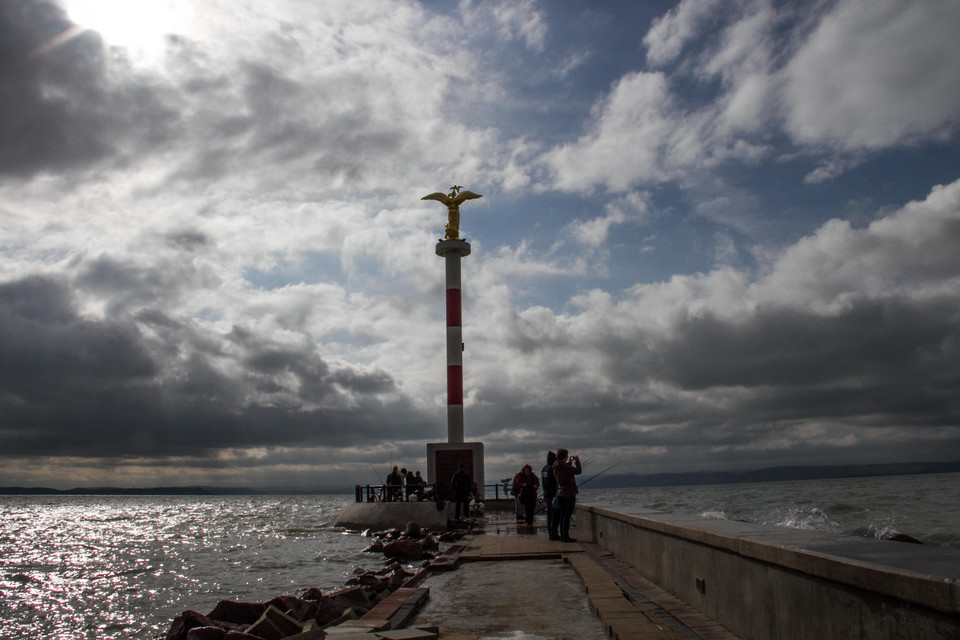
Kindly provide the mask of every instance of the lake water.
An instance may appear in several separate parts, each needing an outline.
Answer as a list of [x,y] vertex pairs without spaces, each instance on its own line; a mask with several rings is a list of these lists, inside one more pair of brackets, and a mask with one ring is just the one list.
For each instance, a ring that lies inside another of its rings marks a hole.
[[[331,590],[341,587],[357,567],[378,568],[383,558],[360,552],[370,540],[332,527],[331,522],[353,496],[231,496],[227,497],[75,496],[0,496],[0,616],[3,638],[83,638],[93,640],[116,638],[154,638],[164,633],[173,617],[188,608],[206,613],[221,599],[262,600],[312,587]],[[593,490],[585,487],[580,502],[637,507],[872,537],[904,532],[929,544],[960,547],[960,473],[812,481]]]

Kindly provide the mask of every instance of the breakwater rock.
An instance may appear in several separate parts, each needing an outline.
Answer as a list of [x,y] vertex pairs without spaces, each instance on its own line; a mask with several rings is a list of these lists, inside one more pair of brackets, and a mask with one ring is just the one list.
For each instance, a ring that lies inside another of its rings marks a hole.
[[189,609],[175,618],[163,640],[317,640],[324,637],[322,629],[336,625],[346,620],[360,618],[380,602],[418,576],[417,572],[407,570],[402,563],[422,562],[421,572],[427,570],[442,542],[456,542],[465,532],[430,532],[411,522],[402,530],[396,528],[372,533],[368,530],[361,535],[372,538],[371,544],[363,552],[383,554],[387,564],[377,569],[371,570],[358,567],[342,589],[325,594],[317,587],[306,588],[300,595],[281,595],[264,602],[246,602],[222,600],[207,615]]

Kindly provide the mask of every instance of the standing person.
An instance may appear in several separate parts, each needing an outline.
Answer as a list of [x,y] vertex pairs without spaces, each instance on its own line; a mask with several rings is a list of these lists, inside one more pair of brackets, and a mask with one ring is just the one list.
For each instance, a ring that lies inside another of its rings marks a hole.
[[401,499],[405,501],[409,501],[409,483],[410,477],[408,476],[408,472],[406,468],[400,468],[400,474],[402,487],[401,494]]
[[408,478],[408,486],[412,487],[412,491],[416,496],[417,500],[423,500],[424,488],[426,483],[419,470],[417,470],[412,480]]
[[549,451],[546,458],[546,463],[541,470],[541,484],[546,511],[548,538],[555,541],[560,540],[559,529],[559,510],[553,508],[553,503],[554,499],[557,495],[557,484],[554,472],[553,465],[557,458],[553,451]]
[[521,481],[521,477],[523,473],[523,468],[515,474],[512,483],[512,495],[514,496],[515,500],[516,521],[519,522],[525,520],[523,503],[520,498],[520,494],[522,486]]
[[578,456],[570,456],[568,461],[568,450],[560,447],[557,451],[557,460],[553,466],[558,486],[558,500],[560,509],[559,520],[559,532],[561,540],[565,542],[576,542],[576,539],[569,537],[570,522],[576,502],[576,496],[578,492],[575,476],[581,474],[582,470],[581,464]]
[[395,501],[399,499],[402,491],[402,477],[401,477],[397,466],[394,466],[392,472],[387,476],[386,483],[386,501]]
[[471,479],[464,469],[464,463],[458,464],[458,470],[452,477],[452,485],[454,490],[456,503],[455,512],[455,519],[460,520],[461,508],[465,517],[469,515],[469,494],[471,483]]
[[537,496],[537,490],[540,483],[537,475],[533,473],[531,465],[527,464],[521,469],[520,484],[520,500],[524,508],[524,517],[526,525],[533,525],[535,513]]

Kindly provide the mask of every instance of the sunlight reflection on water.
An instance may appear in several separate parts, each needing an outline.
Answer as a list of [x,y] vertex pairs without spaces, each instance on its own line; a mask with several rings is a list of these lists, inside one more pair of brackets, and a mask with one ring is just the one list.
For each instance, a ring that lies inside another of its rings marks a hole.
[[175,497],[7,496],[0,499],[0,601],[5,637],[64,638],[151,638],[165,631],[171,619],[185,609],[210,610],[220,598],[262,599],[312,586],[328,589],[342,585],[354,567],[366,542],[357,535],[343,536],[328,527],[349,498],[340,496],[266,497]]

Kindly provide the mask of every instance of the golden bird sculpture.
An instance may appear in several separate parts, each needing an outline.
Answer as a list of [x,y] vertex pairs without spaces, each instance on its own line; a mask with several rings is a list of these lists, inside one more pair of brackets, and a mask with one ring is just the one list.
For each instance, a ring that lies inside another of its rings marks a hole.
[[463,187],[458,185],[452,186],[449,194],[445,194],[441,192],[436,192],[423,197],[421,200],[435,200],[447,206],[448,210],[448,220],[445,230],[445,239],[459,239],[459,224],[460,218],[459,207],[464,201],[474,199],[481,198],[481,195],[468,191],[462,191]]

